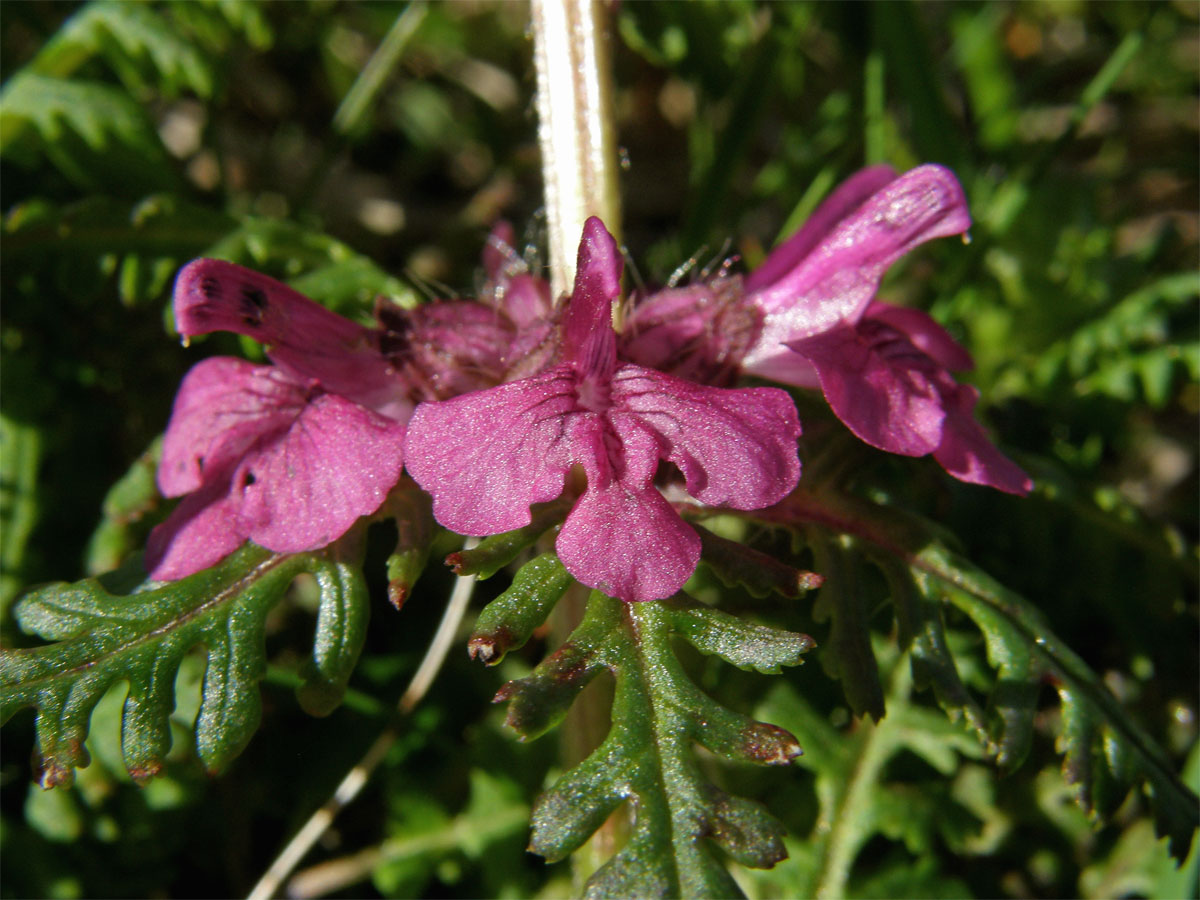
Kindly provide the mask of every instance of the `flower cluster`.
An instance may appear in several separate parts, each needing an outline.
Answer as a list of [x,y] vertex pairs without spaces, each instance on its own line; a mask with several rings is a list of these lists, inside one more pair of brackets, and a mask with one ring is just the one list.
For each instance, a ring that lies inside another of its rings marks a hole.
[[598,218],[584,226],[573,291],[560,303],[511,249],[511,230],[499,225],[483,253],[487,280],[479,300],[454,300],[405,309],[380,301],[374,328],[347,321],[272,279],[229,263],[199,259],[182,270],[175,288],[176,324],[184,337],[224,329],[265,343],[270,366],[219,357],[200,362],[183,381],[167,432],[158,479],[163,495],[184,499],[152,534],[146,561],[155,578],[176,579],[211,565],[248,539],[279,553],[317,549],[341,537],[359,517],[376,513],[405,470],[432,497],[434,517],[448,529],[467,535],[492,535],[530,523],[530,506],[568,494],[574,502],[555,539],[559,558],[578,581],[630,602],[667,597],[679,590],[698,564],[701,540],[666,498],[682,492],[708,506],[752,510],[778,503],[798,485],[800,424],[791,397],[781,389],[735,387],[741,373],[822,391],[834,412],[861,440],[892,453],[933,456],[953,477],[1019,494],[1029,492],[1030,480],[992,445],[971,414],[979,394],[949,374],[972,366],[969,355],[928,314],[876,301],[879,280],[894,261],[925,240],[965,232],[970,222],[961,188],[949,170],[926,165],[899,176],[885,166],[862,170],[834,192],[805,226],[746,277],[729,274],[636,297],[620,334],[612,327],[623,267],[616,243]]

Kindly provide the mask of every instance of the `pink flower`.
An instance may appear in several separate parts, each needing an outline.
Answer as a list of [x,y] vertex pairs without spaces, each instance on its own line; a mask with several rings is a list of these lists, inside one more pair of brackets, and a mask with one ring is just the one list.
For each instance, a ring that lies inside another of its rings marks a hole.
[[464,534],[487,535],[514,529],[530,522],[530,504],[552,500],[563,492],[568,471],[577,464],[586,476],[586,486],[558,534],[556,546],[563,564],[582,583],[630,601],[664,598],[676,592],[696,568],[701,543],[653,484],[662,459],[678,467],[692,496],[704,503],[753,510],[776,502],[793,489],[800,475],[795,442],[800,430],[793,404],[784,392],[769,388],[726,390],[703,386],[647,368],[618,361],[610,304],[618,297],[622,264],[614,240],[597,218],[585,224],[574,290],[562,323],[562,361],[534,375],[486,390],[419,406],[409,426],[406,462],[411,476],[433,496],[435,517],[446,527]]
[[214,260],[196,260],[181,271],[174,290],[177,327],[186,336],[222,329],[248,334],[268,343],[273,367],[220,356],[203,361],[187,374],[177,396],[165,437],[157,484],[165,497],[185,496],[168,519],[150,533],[146,565],[155,579],[177,579],[209,567],[247,540],[278,552],[301,552],[324,546],[341,537],[358,518],[376,511],[401,474],[405,420],[413,408],[404,387],[379,352],[369,330],[342,318],[270,278],[235,265]]
[[925,313],[872,302],[884,272],[895,260],[926,240],[965,232],[971,224],[962,189],[949,169],[927,164],[899,176],[883,165],[862,170],[839,187],[798,233],[773,252],[745,281],[746,300],[762,314],[761,332],[741,363],[745,372],[804,387],[819,385],[837,416],[862,440],[886,451],[911,456],[931,454],[956,478],[1017,494],[1027,494],[1033,484],[1026,475],[992,445],[971,414],[979,393],[955,382],[949,371],[972,368],[971,356]]
[[391,364],[380,351],[378,333],[330,311],[286,285],[260,273],[232,263],[213,259],[196,259],[183,268],[177,277],[174,292],[175,327],[185,338],[221,330],[245,335],[267,346],[267,355],[277,367],[300,381],[316,380],[328,392],[341,394],[388,417],[404,422],[414,406]]
[[762,312],[753,304],[745,302],[741,276],[720,274],[711,280],[655,292],[634,305],[620,337],[622,354],[642,365],[667,371],[693,381],[722,386],[732,385],[738,378],[743,358],[756,343],[762,327]]
[[375,309],[380,328],[377,338],[383,357],[412,387],[410,394],[415,400],[442,400],[518,378],[542,369],[556,350],[557,318],[547,281],[530,274],[525,263],[511,248],[512,230],[505,222],[494,227],[483,252],[487,281],[483,284],[479,301],[459,300],[428,303],[407,310],[381,299]]

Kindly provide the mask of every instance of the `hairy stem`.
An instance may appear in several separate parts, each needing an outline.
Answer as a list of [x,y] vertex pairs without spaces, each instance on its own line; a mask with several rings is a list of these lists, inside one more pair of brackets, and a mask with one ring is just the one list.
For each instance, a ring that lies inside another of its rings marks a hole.
[[585,220],[593,214],[600,217],[613,235],[620,239],[619,205],[609,52],[607,4],[600,0],[532,0],[531,18],[537,79],[537,103],[547,219],[551,289],[556,298],[567,292],[573,280],[577,247]]
[[[537,81],[537,103],[547,223],[551,294],[559,298],[568,292],[574,279],[576,252],[586,218],[598,215],[612,234],[620,241],[620,217],[609,48],[608,4],[602,0],[532,0],[531,20]],[[612,687],[603,681],[585,690],[572,707],[563,728],[562,750],[567,766],[575,765],[602,741],[608,729]],[[578,584],[559,602],[550,623],[554,646],[561,644],[581,620],[589,591]],[[576,876],[582,881],[613,852],[615,822],[599,830],[586,849],[576,855]]]

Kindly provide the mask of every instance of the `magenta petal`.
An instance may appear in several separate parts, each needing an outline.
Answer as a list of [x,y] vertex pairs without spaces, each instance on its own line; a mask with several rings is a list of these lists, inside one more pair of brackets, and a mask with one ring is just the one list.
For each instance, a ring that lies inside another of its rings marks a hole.
[[153,529],[148,537],[144,562],[152,579],[165,581],[180,579],[210,567],[235,550],[248,538],[236,513],[236,504],[227,496],[228,482],[221,480],[184,498],[168,518]]
[[679,590],[695,570],[700,554],[700,539],[653,486],[637,486],[614,480],[604,487],[589,487],[567,518],[556,541],[556,549],[563,564],[576,579],[613,597],[629,601],[644,601],[669,597]]
[[841,322],[856,323],[877,290],[883,274],[894,261],[926,240],[963,232],[971,225],[963,192],[952,172],[939,166],[929,165],[917,168],[893,180],[846,217],[791,272],[748,296],[765,312],[764,326],[759,341],[746,357],[744,369],[758,375],[762,365],[786,352],[780,345],[825,331]]
[[518,328],[536,327],[539,323],[551,317],[553,313],[553,305],[550,295],[549,283],[544,280],[529,274],[517,274],[506,280],[498,290],[500,307]]
[[788,345],[815,365],[824,395],[835,413],[859,439],[886,451],[911,456],[921,456],[934,451],[942,441],[944,413],[940,394],[929,376],[931,362],[895,333],[881,343],[871,342],[856,328],[841,326],[830,331]]
[[188,336],[218,331],[230,331],[249,336],[265,344],[287,346],[321,355],[344,351],[362,340],[365,329],[327,309],[281,282],[242,266],[216,259],[197,259],[185,266],[177,277],[174,294],[176,325],[180,333]]
[[520,329],[535,327],[553,316],[554,306],[549,284],[545,279],[530,274],[526,262],[513,246],[515,232],[508,222],[500,221],[491,230],[483,252],[483,263],[488,279],[479,298],[493,307],[499,308]]
[[633,362],[706,384],[729,384],[736,379],[742,359],[758,338],[763,314],[755,305],[743,302],[740,278],[724,277],[682,288],[667,288],[640,299],[626,319],[619,339],[621,356]]
[[[252,270],[220,260],[198,259],[188,264],[177,276],[174,294],[175,325],[181,334],[189,336],[224,330],[246,335],[268,346],[271,360],[301,379],[316,379],[326,389],[390,414],[393,399],[403,394],[405,388],[393,375],[366,328],[336,314],[280,282]],[[405,415],[408,410],[403,404],[399,408]]]
[[971,414],[979,395],[976,389],[967,385],[956,385],[946,391],[947,413],[944,439],[933,455],[947,472],[962,481],[992,487],[1013,494],[1024,496],[1032,490],[1033,482],[1019,467],[1000,452],[992,443]]
[[747,292],[759,291],[785,276],[803,261],[816,245],[840,222],[877,192],[897,177],[894,169],[887,165],[876,165],[856,172],[843,182],[822,202],[799,230],[770,253],[764,262],[747,277],[745,283]]
[[573,451],[577,439],[569,414],[575,410],[575,374],[565,365],[531,377],[441,402],[420,404],[413,416],[407,436],[406,467],[413,478],[433,496],[435,517],[443,525],[462,534],[483,535],[503,532],[529,523],[529,504],[555,499],[563,490],[565,475],[574,460]]
[[794,404],[784,391],[772,388],[728,389],[708,387],[631,364],[619,367],[614,379],[610,420],[627,447],[634,442],[633,428],[645,428],[654,434],[658,443],[658,456],[675,464],[684,476],[689,493],[705,504],[755,510],[778,502],[796,486],[801,471],[795,442],[801,431]]
[[974,362],[968,351],[963,347],[935,320],[925,312],[921,310],[873,301],[867,309],[863,317],[882,322],[907,336],[911,343],[941,366],[950,371],[964,371],[974,368]]
[[375,512],[400,477],[403,460],[404,426],[338,396],[325,394],[306,404],[288,431],[248,456],[235,476],[235,486],[242,489],[241,519],[249,526],[249,537],[260,545],[278,552],[298,552],[324,546],[339,538],[360,517]]
[[289,426],[305,402],[305,386],[270,366],[256,365],[236,358],[214,357],[197,364],[186,375],[176,396],[173,411],[164,439],[163,451],[158,473],[158,486],[165,496],[174,497],[195,491],[221,471],[229,472],[251,446],[263,435]]
[[816,369],[808,359],[795,352],[786,352],[761,360],[753,366],[753,374],[761,378],[808,389],[820,389],[821,383]]
[[563,320],[563,357],[574,365],[578,374],[606,379],[611,375],[616,360],[615,337],[612,327],[612,302],[620,295],[620,281],[623,265],[615,240],[598,217],[593,216],[586,221],[578,253],[574,289]]
[[682,355],[689,355],[697,348],[704,349],[721,338],[713,327],[717,303],[709,284],[696,284],[687,287],[663,289],[641,299],[626,319],[621,338],[621,348],[624,355],[639,364],[658,369],[667,369]]

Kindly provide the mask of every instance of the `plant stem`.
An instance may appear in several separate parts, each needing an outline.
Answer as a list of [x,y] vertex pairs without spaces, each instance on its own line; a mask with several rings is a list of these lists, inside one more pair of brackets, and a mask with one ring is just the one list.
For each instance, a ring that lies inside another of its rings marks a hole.
[[[874,724],[865,717],[859,722],[858,756],[849,783],[845,786],[840,805],[832,818],[830,833],[824,847],[823,859],[814,896],[820,900],[835,900],[845,896],[851,867],[870,834],[870,807],[884,766],[897,750],[897,731],[904,726],[893,716],[889,716]],[[890,707],[896,708],[906,701],[911,691],[911,670],[906,657],[900,660],[893,669],[888,701]]]
[[[574,279],[577,248],[586,218],[598,215],[619,243],[621,231],[608,26],[609,3],[600,0],[531,0],[531,25],[537,81],[537,100],[551,290],[555,298],[568,294]],[[610,685],[594,684],[576,700],[562,726],[562,753],[568,766],[576,765],[602,741],[609,728]],[[577,584],[560,601],[550,622],[553,645],[561,645],[582,619],[589,591]],[[616,821],[609,821],[575,857],[575,876],[580,885],[614,850]]]
[[574,277],[576,250],[586,218],[596,214],[620,242],[620,218],[612,98],[607,5],[599,0],[532,0],[531,21],[537,77],[537,102],[547,218],[551,291],[556,298],[568,292]]

